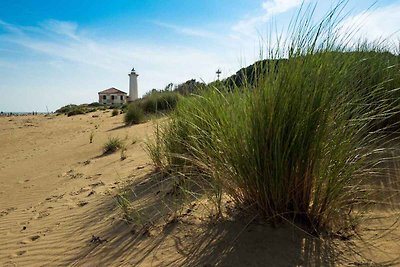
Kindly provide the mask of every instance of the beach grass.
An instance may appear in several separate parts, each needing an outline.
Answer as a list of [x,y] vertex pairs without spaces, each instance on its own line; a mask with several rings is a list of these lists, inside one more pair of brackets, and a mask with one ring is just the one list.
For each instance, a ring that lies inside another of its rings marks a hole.
[[[289,37],[274,44],[268,41],[262,52],[266,59],[255,64],[251,74],[251,79],[245,78],[240,85],[227,86],[232,83],[214,83],[202,93],[180,100],[169,121],[155,131],[155,141],[147,146],[150,155],[156,167],[167,173],[178,174],[198,184],[205,180],[216,199],[217,211],[221,211],[221,196],[225,195],[241,209],[255,214],[272,223],[287,221],[296,223],[311,233],[346,233],[355,229],[366,209],[372,209],[377,202],[375,197],[380,189],[372,186],[371,179],[379,179],[379,175],[372,178],[371,173],[382,173],[380,163],[390,160],[387,156],[387,141],[397,132],[400,107],[399,102],[399,59],[386,43],[349,42],[351,33],[341,33],[338,29],[342,17],[340,11],[343,6],[342,2],[321,20],[314,23],[313,8],[305,8],[294,18],[288,32]],[[246,73],[242,77],[249,77]]]
[[106,143],[104,144],[103,149],[103,153],[106,154],[110,154],[115,152],[119,149],[120,149],[124,148],[124,144],[122,140],[120,138],[116,137],[109,137]]
[[124,120],[126,125],[131,125],[138,124],[144,121],[144,114],[143,109],[136,104],[137,103],[133,103],[129,105],[127,110],[125,114]]

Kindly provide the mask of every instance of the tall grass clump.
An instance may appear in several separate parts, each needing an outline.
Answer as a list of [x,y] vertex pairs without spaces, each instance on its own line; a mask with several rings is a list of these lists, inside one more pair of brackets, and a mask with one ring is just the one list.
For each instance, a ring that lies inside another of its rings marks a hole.
[[268,60],[281,60],[281,64],[258,64],[252,81],[245,81],[239,86],[227,87],[225,83],[216,83],[201,95],[181,100],[163,128],[156,131],[156,143],[149,147],[150,154],[158,167],[189,177],[196,183],[201,180],[206,180],[219,197],[224,194],[231,198],[237,206],[256,213],[271,222],[290,221],[298,223],[314,233],[349,231],[356,228],[358,217],[368,209],[373,208],[376,201],[373,197],[378,189],[374,187],[376,176],[370,174],[380,172],[379,163],[385,160],[385,141],[396,129],[395,119],[400,110],[398,89],[400,85],[398,57],[391,54],[384,45],[361,43],[353,45],[349,42],[350,36],[338,30],[342,6],[339,5],[318,23],[313,23],[311,8],[301,13],[293,20],[288,32],[290,37],[273,45],[267,42],[267,47],[263,49]]
[[149,113],[166,112],[174,109],[179,99],[180,98],[179,93],[167,91],[165,92],[156,92],[149,94],[151,95],[146,96],[138,101],[138,105],[142,108],[145,113]]
[[138,124],[144,121],[144,113],[141,107],[134,103],[129,105],[127,110],[125,114],[124,120],[126,125],[129,125]]

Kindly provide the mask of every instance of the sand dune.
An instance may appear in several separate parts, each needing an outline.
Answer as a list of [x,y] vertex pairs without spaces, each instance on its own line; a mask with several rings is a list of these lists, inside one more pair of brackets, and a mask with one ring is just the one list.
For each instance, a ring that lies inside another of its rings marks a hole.
[[[113,195],[125,182],[148,170],[144,169],[136,170],[138,166],[148,167],[148,158],[142,147],[144,140],[152,127],[151,123],[129,128],[121,127],[121,116],[111,118],[109,113],[97,112],[98,117],[91,117],[95,114],[74,117],[54,116],[30,116],[6,118],[0,118],[0,137],[2,141],[0,173],[0,265],[19,266],[69,265],[76,256],[85,248],[92,245],[91,238],[103,228],[116,221],[115,214],[116,207]],[[118,136],[128,144],[127,159],[121,161],[119,153],[102,157],[102,146],[109,136]],[[91,132],[94,132],[94,141],[90,145],[89,138]]]
[[[159,197],[165,189],[153,184],[153,170],[148,156],[143,148],[143,143],[152,132],[153,122],[123,128],[121,116],[111,117],[110,113],[98,112],[74,117],[56,116],[35,116],[0,118],[1,161],[0,166],[0,266],[7,266],[293,266],[312,265],[316,266],[355,265],[368,262],[354,258],[341,262],[333,261],[332,243],[317,240],[293,226],[272,227],[247,217],[231,218],[221,221],[209,220],[202,205],[194,203],[183,209],[177,220],[163,221],[162,216],[168,213],[164,202]],[[154,224],[142,227],[124,222],[114,196],[128,185],[135,194],[138,203],[131,203],[142,208],[146,214],[153,217]],[[107,156],[102,155],[102,147],[109,136],[119,136],[127,145],[127,158],[121,161],[119,152]],[[399,242],[392,240],[385,243],[383,239],[378,242],[383,250],[370,254],[372,259],[383,260],[396,256],[400,251]],[[366,239],[373,237],[375,232],[367,232]],[[89,136],[94,133],[93,143],[89,143]]]

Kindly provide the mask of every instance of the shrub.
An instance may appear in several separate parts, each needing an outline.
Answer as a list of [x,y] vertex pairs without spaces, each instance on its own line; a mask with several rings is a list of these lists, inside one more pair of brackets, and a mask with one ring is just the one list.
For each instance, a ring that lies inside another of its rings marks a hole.
[[106,143],[105,144],[103,148],[103,152],[104,154],[108,154],[116,152],[117,150],[122,148],[124,146],[122,140],[117,137],[110,137]]
[[80,108],[75,108],[71,110],[67,113],[68,118],[70,116],[78,115],[83,114],[85,114],[86,113],[84,109]]
[[113,109],[112,114],[112,116],[117,116],[119,114],[119,110],[117,109]]
[[389,118],[399,114],[398,91],[400,84],[398,58],[394,58],[379,46],[361,45],[350,47],[338,36],[331,36],[335,14],[331,14],[318,25],[313,25],[308,18],[300,18],[291,30],[295,36],[275,49],[269,47],[268,54],[274,60],[287,57],[284,64],[271,64],[247,82],[243,82],[240,87],[228,88],[222,83],[216,83],[200,96],[182,99],[164,129],[156,131],[156,140],[148,149],[155,165],[191,178],[196,184],[200,184],[199,180],[207,180],[221,202],[221,194],[227,194],[239,206],[247,210],[251,209],[271,221],[291,220],[306,226],[312,232],[345,232],[354,229],[356,218],[362,214],[356,209],[378,203],[370,194],[377,195],[378,188],[370,186],[370,174],[382,172],[378,163],[387,160],[383,155],[388,151],[384,146],[388,127],[375,127],[383,122],[390,124]]
[[97,102],[94,102],[87,105],[90,107],[101,107],[104,105]]
[[166,112],[174,109],[179,99],[179,94],[174,92],[156,92],[149,95],[138,101],[138,105],[142,108],[144,112],[149,113]]
[[137,124],[141,123],[144,119],[144,113],[142,109],[136,104],[130,104],[128,108],[124,118],[125,122],[126,125],[130,125]]

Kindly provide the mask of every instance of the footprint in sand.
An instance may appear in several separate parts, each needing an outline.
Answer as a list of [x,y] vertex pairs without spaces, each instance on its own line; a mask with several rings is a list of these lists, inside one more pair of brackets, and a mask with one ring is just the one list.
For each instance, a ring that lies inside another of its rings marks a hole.
[[86,179],[97,179],[103,174],[99,173],[91,176],[87,176]]
[[82,188],[78,190],[79,191],[71,192],[68,194],[71,196],[76,196],[85,192],[89,191],[91,189],[87,188]]
[[94,187],[103,186],[105,185],[104,182],[100,181],[99,182],[93,183],[88,186]]
[[0,212],[0,218],[7,215],[13,211],[17,210],[18,209],[14,207],[10,207],[12,208],[9,208]]
[[40,235],[34,235],[30,237],[19,242],[20,245],[26,245],[32,242],[33,242],[37,241],[40,237]]
[[86,206],[89,202],[85,201],[81,201],[76,204],[80,207]]
[[[22,250],[20,251],[18,251],[10,255],[9,256],[10,259],[15,258],[19,256],[25,255],[24,254],[28,251]],[[12,262],[8,262],[3,266],[19,266],[16,263]]]
[[18,251],[16,254],[19,256],[23,255],[28,251],[22,250],[24,251]]
[[53,195],[50,197],[48,197],[45,199],[46,201],[55,202],[63,198],[65,194],[60,194],[62,195]]
[[39,239],[41,237],[38,235],[33,235],[35,236],[30,237],[31,241],[35,241]]

